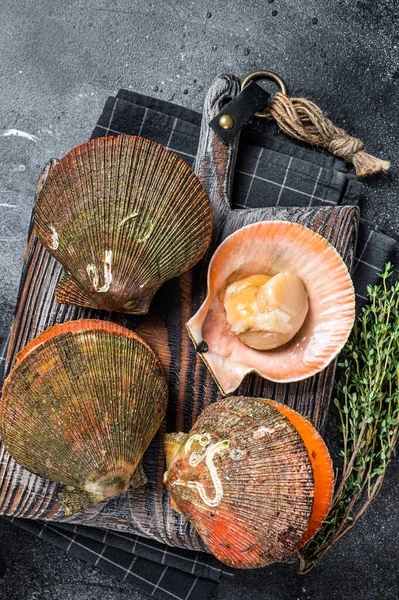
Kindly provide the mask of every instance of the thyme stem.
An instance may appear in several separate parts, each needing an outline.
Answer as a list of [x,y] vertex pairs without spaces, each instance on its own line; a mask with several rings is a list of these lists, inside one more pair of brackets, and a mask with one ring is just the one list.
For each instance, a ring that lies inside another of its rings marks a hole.
[[387,468],[396,447],[399,435],[399,282],[388,287],[387,282],[393,271],[392,265],[387,262],[380,285],[368,287],[368,302],[362,311],[340,358],[341,377],[336,387],[337,396],[334,401],[338,411],[343,440],[342,449],[343,466],[338,478],[330,512],[317,533],[298,553],[300,562],[299,573],[305,573],[311,570],[330,548],[352,528],[378,494],[381,488]]

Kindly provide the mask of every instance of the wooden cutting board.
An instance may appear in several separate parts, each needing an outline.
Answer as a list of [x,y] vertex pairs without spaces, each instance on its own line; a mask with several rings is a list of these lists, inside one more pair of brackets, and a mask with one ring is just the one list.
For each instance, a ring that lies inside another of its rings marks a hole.
[[[126,492],[117,498],[90,508],[66,520],[62,507],[62,486],[28,473],[9,456],[4,447],[0,445],[0,514],[51,520],[62,520],[100,527],[129,531],[185,548],[204,549],[203,544],[185,518],[170,509],[168,494],[161,482],[165,468],[162,438],[165,431],[188,431],[205,406],[218,399],[219,393],[216,385],[187,335],[185,324],[198,309],[205,297],[207,265],[216,246],[228,235],[247,224],[267,220],[286,220],[302,224],[321,234],[340,252],[349,268],[352,264],[357,234],[359,213],[357,207],[311,208],[267,208],[234,210],[230,208],[231,189],[239,139],[225,147],[208,125],[227,100],[239,92],[239,80],[224,74],[214,82],[206,97],[196,167],[196,171],[208,194],[213,209],[214,227],[211,247],[205,258],[188,273],[165,284],[154,298],[149,314],[143,317],[115,314],[56,304],[54,290],[62,274],[62,267],[40,244],[32,230],[27,246],[18,302],[5,361],[5,376],[9,373],[18,351],[41,332],[56,323],[88,317],[112,320],[137,331],[151,346],[160,358],[169,381],[170,395],[168,411],[164,424],[147,451],[143,461],[148,480],[147,486]],[[248,376],[237,391],[238,394],[272,398],[285,403],[312,419],[318,428],[323,430],[331,397],[336,364],[335,360],[322,373],[303,381],[286,385],[269,382],[255,375]]]

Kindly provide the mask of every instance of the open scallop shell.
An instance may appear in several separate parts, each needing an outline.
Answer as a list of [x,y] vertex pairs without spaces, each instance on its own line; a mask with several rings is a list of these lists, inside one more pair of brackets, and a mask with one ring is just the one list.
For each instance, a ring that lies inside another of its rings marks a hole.
[[35,210],[35,228],[40,239],[50,253],[65,266],[66,273],[56,289],[57,302],[126,313],[141,314],[146,313],[151,299],[162,283],[185,272],[202,257],[210,241],[212,225],[211,209],[204,189],[190,167],[176,155],[159,144],[139,137],[121,136],[96,139],[74,148],[52,168],[38,195]]
[[160,425],[165,414],[168,394],[167,383],[158,359],[146,343],[131,331],[113,323],[94,320],[80,320],[54,326],[38,336],[19,353],[16,364],[5,382],[0,407],[0,434],[8,451],[18,463],[33,473],[64,484],[63,504],[68,514],[120,493],[128,487],[133,478],[142,478],[142,473],[136,470],[145,451]]
[[[297,381],[310,377],[325,368],[340,351],[346,342],[352,328],[355,316],[355,298],[353,286],[347,267],[334,247],[322,236],[299,224],[280,221],[266,221],[252,224],[242,228],[225,239],[213,255],[208,272],[208,291],[206,299],[198,311],[186,324],[189,334],[224,395],[235,391],[247,373],[254,371],[264,378],[281,383]],[[230,283],[257,273],[273,275],[285,271],[294,273],[302,279],[309,295],[309,310],[303,325],[291,342],[273,350],[260,351],[247,346],[232,331],[227,321],[223,303],[225,290]]]
[[[312,466],[307,449],[296,428],[285,415],[261,398],[229,397],[207,407],[202,413],[178,450],[168,453],[172,458],[164,479],[174,505],[190,520],[209,549],[219,560],[233,567],[246,568],[262,567],[282,559],[293,551],[306,533],[312,513],[315,486]],[[179,442],[175,436],[171,440]]]

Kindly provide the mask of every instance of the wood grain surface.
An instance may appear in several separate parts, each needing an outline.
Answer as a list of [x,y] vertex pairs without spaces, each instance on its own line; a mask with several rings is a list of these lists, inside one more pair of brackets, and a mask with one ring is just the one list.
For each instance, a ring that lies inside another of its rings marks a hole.
[[[164,284],[154,299],[148,315],[141,317],[96,311],[58,304],[54,300],[54,290],[62,275],[62,267],[41,245],[32,230],[27,247],[18,303],[9,341],[5,363],[5,376],[10,371],[18,351],[41,332],[56,323],[87,317],[112,320],[137,331],[151,346],[160,358],[169,381],[170,395],[167,416],[163,425],[151,444],[144,458],[144,468],[149,481],[145,487],[126,492],[117,498],[88,509],[66,520],[100,527],[129,531],[185,548],[206,549],[186,519],[170,509],[168,494],[163,485],[163,474],[165,467],[162,437],[165,431],[188,431],[205,406],[219,398],[217,386],[187,335],[185,324],[200,306],[205,296],[207,265],[216,246],[228,235],[247,224],[267,220],[286,220],[303,224],[324,236],[340,252],[349,268],[352,264],[358,228],[358,209],[352,206],[328,208],[268,208],[232,210],[230,206],[231,188],[239,140],[235,139],[229,146],[224,146],[207,124],[219,111],[226,101],[238,93],[239,81],[226,74],[215,81],[205,100],[196,171],[208,194],[213,210],[213,234],[211,246],[205,257],[189,272]],[[62,486],[29,473],[16,464],[1,444],[0,449],[0,514],[52,520],[65,520],[61,505]],[[271,383],[255,375],[247,376],[236,394],[268,397],[285,403],[307,416],[322,430],[328,413],[335,371],[335,361],[321,373],[307,380],[286,385]]]

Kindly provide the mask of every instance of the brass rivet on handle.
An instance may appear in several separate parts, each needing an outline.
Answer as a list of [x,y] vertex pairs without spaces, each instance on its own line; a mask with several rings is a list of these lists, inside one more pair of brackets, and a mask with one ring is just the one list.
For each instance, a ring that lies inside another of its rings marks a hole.
[[227,130],[231,129],[234,125],[234,119],[229,114],[225,114],[221,116],[219,120],[219,124],[223,129]]

